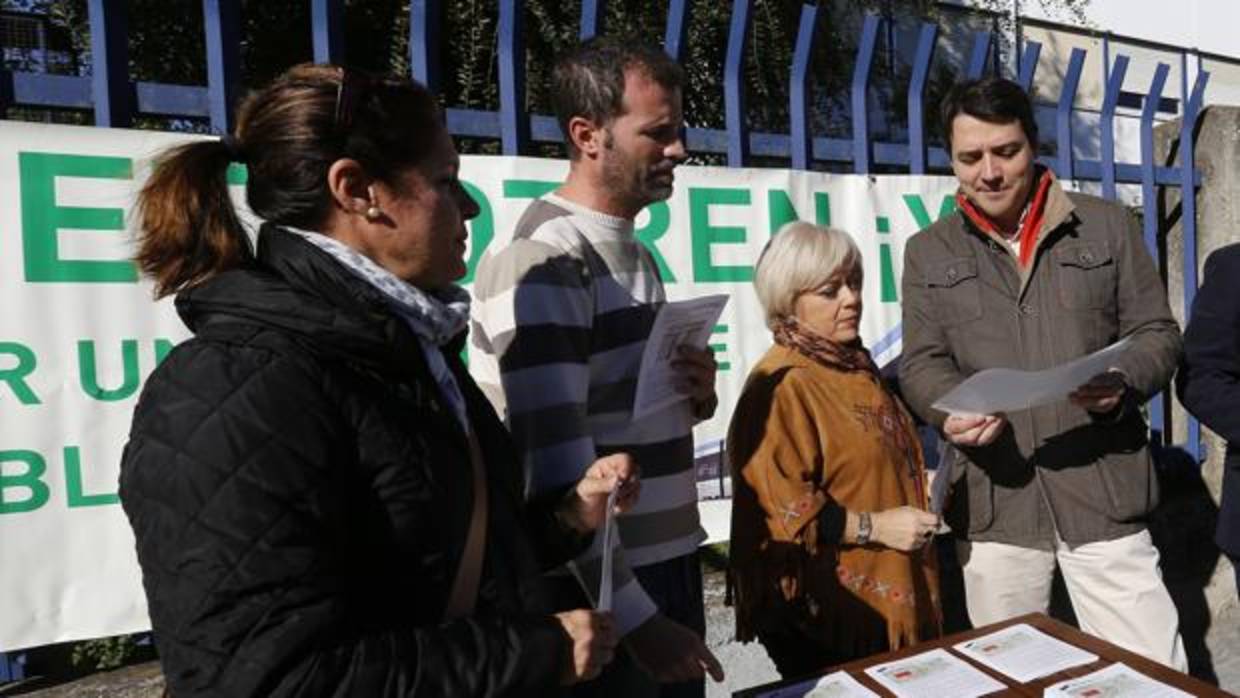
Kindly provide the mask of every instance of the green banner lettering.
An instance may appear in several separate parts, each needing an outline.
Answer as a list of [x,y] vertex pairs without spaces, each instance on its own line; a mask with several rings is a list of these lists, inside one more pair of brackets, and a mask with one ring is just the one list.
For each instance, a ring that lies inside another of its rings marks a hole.
[[154,341],[155,366],[157,366],[164,361],[175,346],[172,341],[164,338],[159,338]]
[[479,207],[480,211],[478,216],[469,223],[471,236],[470,245],[470,255],[467,261],[467,270],[466,274],[459,283],[468,284],[473,281],[477,265],[486,249],[494,237],[495,222],[493,209],[484,192],[476,186],[462,180],[462,186]]
[[76,508],[119,504],[120,500],[116,493],[91,494],[84,493],[80,452],[79,448],[75,446],[70,446],[63,449],[67,498],[67,504],[69,508]]
[[0,342],[0,355],[8,354],[16,359],[16,366],[6,369],[0,369],[0,382],[8,384],[9,388],[21,403],[26,405],[41,404],[40,400],[25,380],[35,369],[37,365],[37,358],[34,352],[24,345],[14,342]]
[[650,215],[650,221],[640,229],[635,230],[635,237],[647,248],[655,262],[661,278],[664,283],[675,283],[676,279],[671,269],[656,246],[656,242],[666,234],[670,226],[670,208],[665,200],[651,204],[647,209]]
[[78,345],[79,373],[81,387],[85,393],[96,400],[105,401],[116,401],[126,399],[135,393],[140,383],[137,340],[125,339],[121,344],[123,375],[121,386],[110,389],[99,387],[95,345],[94,340],[79,340]]
[[[784,190],[772,189],[767,192],[768,202],[768,219],[772,236],[785,224],[797,220],[802,220],[795,208],[788,193]],[[831,219],[829,194],[825,192],[814,192],[815,214],[815,224],[823,226],[830,226]]]
[[876,220],[876,227],[881,241],[879,246],[880,258],[880,280],[881,286],[880,301],[884,303],[897,302],[898,298],[891,245],[887,241],[891,231],[890,222],[887,217],[879,216]]
[[128,158],[74,155],[51,153],[19,152],[19,164],[25,280],[29,282],[81,282],[88,283],[117,282],[134,283],[138,278],[136,267],[130,260],[74,260],[61,258],[59,247],[59,230],[66,229],[105,231],[120,235],[124,229],[124,210],[119,208],[94,208],[57,206],[55,187],[57,177],[78,177],[112,179],[132,179],[132,160]]
[[711,224],[709,215],[711,206],[738,206],[750,204],[750,193],[749,189],[725,188],[689,188],[691,247],[695,282],[747,282],[753,279],[753,268],[749,265],[740,266],[730,265],[716,266],[711,259],[711,249],[713,245],[743,243],[746,238],[746,228],[738,226],[716,226]]
[[[22,450],[0,451],[0,514],[22,513],[36,510],[46,504],[50,496],[49,488],[42,478],[46,471],[46,463],[42,456],[34,451]],[[4,474],[4,463],[19,463],[25,465],[25,472],[18,474]],[[10,498],[9,491],[19,488],[27,490],[30,495],[23,499]]]
[[[902,197],[917,225],[919,231],[931,225],[932,221],[921,195],[915,194],[906,194]],[[954,195],[945,195],[941,203],[937,218],[943,218],[955,212],[956,204]]]

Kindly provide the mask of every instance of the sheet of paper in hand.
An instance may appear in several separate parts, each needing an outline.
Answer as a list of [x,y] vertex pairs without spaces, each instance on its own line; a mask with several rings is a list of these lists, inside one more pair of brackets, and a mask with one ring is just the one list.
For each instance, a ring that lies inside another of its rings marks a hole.
[[605,612],[612,610],[613,583],[612,579],[613,563],[613,537],[615,516],[614,512],[617,495],[620,489],[619,484],[608,496],[601,544],[602,548],[602,559],[600,585],[597,603],[597,610]]
[[671,364],[677,356],[677,348],[683,344],[704,349],[714,326],[728,300],[728,295],[717,294],[690,300],[666,303],[661,307],[650,331],[642,358],[634,402],[632,416],[635,420],[686,399],[686,395],[675,388],[676,370]]
[[1125,338],[1094,353],[1055,367],[1038,371],[1025,371],[1002,368],[985,369],[972,375],[935,402],[932,407],[944,412],[985,415],[1025,409],[1058,402],[1092,378],[1116,366],[1118,358],[1130,342]]

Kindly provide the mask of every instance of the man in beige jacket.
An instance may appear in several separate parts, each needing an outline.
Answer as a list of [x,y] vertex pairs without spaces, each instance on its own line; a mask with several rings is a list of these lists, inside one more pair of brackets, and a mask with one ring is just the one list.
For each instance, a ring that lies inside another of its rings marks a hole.
[[[1059,565],[1082,630],[1181,670],[1186,668],[1177,612],[1163,583],[1145,518],[1157,503],[1157,485],[1140,404],[1168,385],[1182,346],[1161,282],[1134,220],[1122,207],[1096,197],[1065,192],[1050,171],[1035,163],[1037,131],[1030,99],[1014,82],[988,77],[957,85],[943,102],[943,122],[953,170],[959,181],[958,211],[915,235],[907,245],[903,278],[903,352],[900,386],[911,407],[955,446],[956,455],[943,464],[955,482],[947,517],[957,533],[969,615],[975,626],[1048,607],[1054,568]],[[1047,369],[1096,351],[1122,338],[1130,342],[1111,370],[1093,378],[1058,403],[999,415],[946,414],[930,406],[969,375],[986,368]]]

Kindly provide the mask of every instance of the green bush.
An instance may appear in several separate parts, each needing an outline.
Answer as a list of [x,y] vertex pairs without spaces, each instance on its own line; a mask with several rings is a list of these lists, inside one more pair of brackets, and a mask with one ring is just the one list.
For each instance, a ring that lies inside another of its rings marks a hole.
[[120,667],[127,663],[138,651],[138,646],[133,635],[121,635],[78,642],[73,646],[71,660],[75,668],[92,668],[96,670],[108,670]]

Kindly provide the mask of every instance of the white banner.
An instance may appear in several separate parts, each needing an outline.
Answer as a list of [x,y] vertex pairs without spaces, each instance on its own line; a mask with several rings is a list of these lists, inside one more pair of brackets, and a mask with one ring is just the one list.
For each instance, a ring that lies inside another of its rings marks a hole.
[[[3,121],[0,132],[0,398],[0,651],[149,628],[131,532],[116,496],[119,460],[142,381],[186,332],[168,300],[153,303],[151,286],[140,279],[130,260],[133,232],[127,229],[128,213],[153,153],[187,137],[159,132],[34,125]],[[783,222],[797,218],[834,225],[853,233],[864,255],[866,278],[862,336],[881,365],[899,353],[899,274],[904,242],[909,235],[950,209],[954,180],[944,177],[835,175],[781,170],[683,167],[678,170],[675,197],[640,214],[636,231],[658,260],[672,300],[722,292],[731,298],[710,340],[720,362],[718,414],[697,430],[700,445],[721,440],[747,371],[771,343],[750,281],[753,265],[765,241]],[[526,158],[464,156],[461,176],[483,211],[471,224],[470,269],[486,246],[506,237],[530,200],[556,186],[568,171],[566,162]],[[240,186],[245,172],[236,168],[229,180]]]

